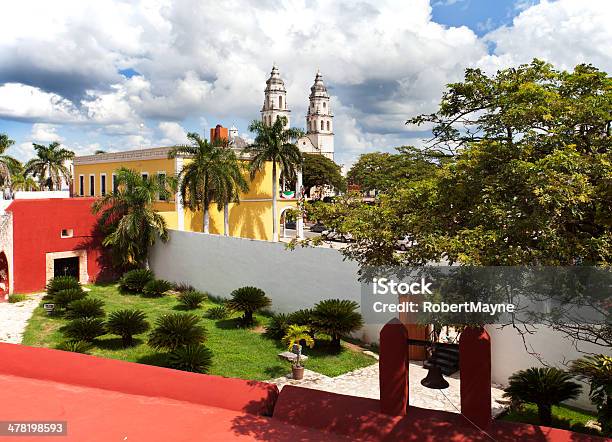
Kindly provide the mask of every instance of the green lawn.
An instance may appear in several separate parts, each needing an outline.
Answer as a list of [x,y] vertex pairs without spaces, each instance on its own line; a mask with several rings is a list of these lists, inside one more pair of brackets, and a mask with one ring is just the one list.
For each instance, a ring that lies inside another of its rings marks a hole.
[[[562,405],[558,406],[553,406],[552,411],[553,416],[552,427],[571,430],[573,431],[599,435],[598,431],[584,427],[588,421],[597,421],[596,415],[587,411],[579,410]],[[501,419],[507,421],[527,423],[539,425],[539,421],[536,404],[525,404],[522,411],[511,411],[504,415]]]
[[[237,327],[235,318],[223,320],[212,320],[204,317],[205,310],[218,304],[207,302],[200,309],[189,311],[202,317],[202,323],[208,331],[208,337],[205,343],[212,351],[214,356],[210,374],[254,380],[264,380],[274,378],[290,372],[290,364],[279,359],[277,354],[285,348],[278,342],[268,338],[261,333],[261,327],[250,330]],[[102,299],[106,304],[105,309],[107,313],[124,308],[137,308],[145,311],[152,326],[158,316],[165,313],[181,311],[176,297],[171,295],[160,298],[146,298],[136,295],[120,294],[116,285],[94,285],[88,286],[91,290],[88,297]],[[335,376],[376,363],[374,359],[360,352],[344,347],[340,353],[330,353],[324,347],[304,350],[309,359],[304,366],[308,369],[330,376]],[[163,365],[163,356],[146,344],[147,334],[137,335],[137,345],[126,349],[122,348],[119,336],[105,335],[96,340],[91,354],[99,356],[155,365]],[[28,345],[55,348],[63,339],[62,333],[58,329],[68,321],[59,317],[49,317],[40,305],[35,311],[29,322],[24,335],[23,344]],[[268,317],[256,315],[259,325],[265,325]]]

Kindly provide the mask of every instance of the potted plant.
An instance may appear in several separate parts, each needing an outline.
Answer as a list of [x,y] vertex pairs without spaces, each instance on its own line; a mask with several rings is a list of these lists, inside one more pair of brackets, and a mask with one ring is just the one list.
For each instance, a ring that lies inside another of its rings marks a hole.
[[310,331],[307,326],[290,325],[283,339],[283,343],[288,346],[289,350],[292,350],[296,356],[292,363],[292,375],[293,379],[300,380],[303,378],[304,372],[304,368],[301,362],[301,354],[302,342],[311,349],[314,345],[314,340],[309,333]]

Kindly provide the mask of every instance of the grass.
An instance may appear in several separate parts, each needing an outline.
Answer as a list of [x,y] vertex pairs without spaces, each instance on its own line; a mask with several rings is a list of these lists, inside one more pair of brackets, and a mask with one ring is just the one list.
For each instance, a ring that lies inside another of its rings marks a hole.
[[[578,432],[596,435],[601,435],[596,429],[586,428],[587,421],[597,421],[596,415],[587,411],[579,410],[564,405],[552,406],[552,427],[557,428],[566,429]],[[539,425],[539,420],[536,404],[524,404],[522,410],[514,411],[510,411],[503,416],[501,420]]]
[[[289,363],[278,358],[277,354],[286,349],[279,342],[268,338],[258,331],[268,322],[268,316],[256,315],[256,319],[260,327],[252,329],[238,328],[237,315],[223,320],[215,320],[204,317],[205,311],[219,304],[209,301],[203,302],[200,308],[188,312],[199,315],[209,334],[205,343],[213,353],[213,361],[210,374],[254,380],[265,380],[285,375],[291,371]],[[157,317],[165,313],[184,311],[175,296],[170,295],[159,298],[146,298],[136,295],[119,293],[117,285],[91,285],[88,297],[104,300],[106,313],[122,309],[142,309],[147,315],[148,320],[153,326]],[[303,351],[309,358],[305,364],[306,368],[330,376],[335,376],[376,363],[374,359],[358,351],[345,347],[339,352],[330,351],[322,344],[314,348]],[[120,337],[112,335],[104,335],[97,339],[91,352],[92,355],[154,365],[163,365],[166,357],[145,344],[148,333],[135,336],[136,344],[128,348],[122,348]],[[35,309],[24,334],[23,345],[55,348],[65,339],[58,329],[68,321],[61,317],[47,315],[41,305]]]

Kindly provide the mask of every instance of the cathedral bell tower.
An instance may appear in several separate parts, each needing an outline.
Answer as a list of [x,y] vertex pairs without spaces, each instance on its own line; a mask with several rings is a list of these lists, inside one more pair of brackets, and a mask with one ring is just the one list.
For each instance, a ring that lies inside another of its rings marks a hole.
[[330,98],[325,85],[323,82],[321,73],[318,70],[315,79],[309,98],[309,106],[306,118],[307,132],[307,137],[318,152],[332,160],[334,159],[333,113],[330,108]]
[[286,98],[286,90],[285,85],[279,74],[278,68],[274,64],[269,78],[266,82],[265,95],[264,103],[261,112],[262,122],[267,125],[272,125],[280,115],[287,118],[286,128],[290,128],[290,111],[287,107]]

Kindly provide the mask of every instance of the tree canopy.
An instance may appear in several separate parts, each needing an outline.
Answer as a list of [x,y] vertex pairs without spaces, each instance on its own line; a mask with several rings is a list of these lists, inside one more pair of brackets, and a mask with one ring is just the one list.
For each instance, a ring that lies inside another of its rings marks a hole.
[[341,174],[341,169],[339,165],[325,156],[316,154],[303,154],[304,160],[302,168],[303,178],[303,185],[306,192],[309,196],[311,188],[319,186],[330,186],[340,191],[346,191],[346,180]]

